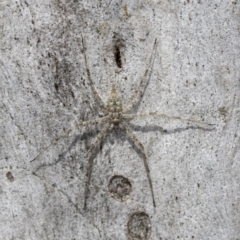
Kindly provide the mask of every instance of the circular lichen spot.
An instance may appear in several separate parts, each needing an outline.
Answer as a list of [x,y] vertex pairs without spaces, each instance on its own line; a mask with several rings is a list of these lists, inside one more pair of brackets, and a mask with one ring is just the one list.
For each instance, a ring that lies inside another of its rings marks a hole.
[[116,200],[121,201],[121,202],[126,201],[129,196],[130,192],[131,192],[132,186],[129,180],[126,178],[120,175],[115,175],[110,179],[108,189],[111,196],[113,198]]
[[128,223],[128,233],[130,237],[131,240],[148,240],[151,234],[151,224],[149,216],[144,212],[134,212],[130,217]]
[[15,181],[14,180],[14,177],[11,172],[7,172],[6,175],[7,179],[11,182]]

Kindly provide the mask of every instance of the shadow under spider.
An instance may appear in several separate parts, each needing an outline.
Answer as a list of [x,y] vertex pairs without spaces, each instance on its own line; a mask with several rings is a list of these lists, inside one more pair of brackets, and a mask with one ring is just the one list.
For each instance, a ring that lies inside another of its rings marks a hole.
[[216,129],[214,128],[210,128],[212,129],[202,127],[200,126],[192,126],[190,125],[184,128],[182,126],[181,128],[179,127],[168,130],[165,128],[155,125],[141,126],[131,123],[129,123],[129,127],[130,125],[132,129],[137,132],[157,132],[155,131],[162,132],[160,133],[164,135],[173,134],[179,132],[179,133],[185,131],[189,130],[190,129],[195,130],[199,129],[205,131],[212,131]]
[[60,154],[59,154],[58,158],[51,163],[44,163],[39,165],[34,171],[35,174],[43,168],[45,168],[57,165],[59,163],[65,160],[66,155],[68,154],[79,141],[83,141],[88,139],[90,137],[95,137],[99,132],[99,130],[95,129],[93,130],[89,130],[85,132],[82,134],[78,134],[74,139],[71,144],[67,147],[67,149]]

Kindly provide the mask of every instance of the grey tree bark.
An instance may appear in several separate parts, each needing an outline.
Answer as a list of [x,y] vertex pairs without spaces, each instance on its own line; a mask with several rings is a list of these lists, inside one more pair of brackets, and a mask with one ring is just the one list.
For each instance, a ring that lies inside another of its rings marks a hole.
[[[0,239],[92,239],[159,239],[212,239],[235,240],[240,239],[240,160],[240,131],[239,127],[240,111],[240,76],[239,72],[240,60],[240,1],[219,0],[205,1],[198,0],[164,1],[121,1],[31,0],[0,0],[0,82],[1,86],[0,151]],[[88,162],[87,153],[103,126],[77,129],[48,149],[35,161],[30,162],[53,141],[77,122],[95,119],[99,116],[88,79],[82,48],[82,37],[86,42],[86,50],[90,71],[96,88],[106,103],[112,82],[116,82],[117,89],[124,102],[129,98],[143,75],[151,53],[154,40],[158,41],[154,62],[149,69],[151,74],[140,103],[135,110],[139,113],[154,112],[215,124],[212,130],[172,119],[146,117],[131,122],[131,127],[145,148],[153,185],[156,203],[154,208],[143,160],[125,132],[117,129],[104,138],[94,158],[87,209],[84,210],[84,192]],[[114,198],[109,186],[113,176],[123,176],[125,181],[115,183],[116,195],[127,194],[120,202]],[[133,217],[135,212],[143,214]]]

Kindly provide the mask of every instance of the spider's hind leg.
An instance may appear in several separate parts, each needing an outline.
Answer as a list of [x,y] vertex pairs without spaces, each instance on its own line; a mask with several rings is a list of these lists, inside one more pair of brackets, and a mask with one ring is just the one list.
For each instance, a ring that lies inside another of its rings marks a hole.
[[129,111],[134,107],[135,107],[141,98],[141,97],[143,94],[143,90],[141,90],[141,89],[144,84],[146,85],[147,81],[149,78],[147,77],[151,71],[150,72],[149,69],[151,70],[152,67],[151,67],[153,63],[154,57],[156,51],[157,45],[157,39],[155,39],[151,56],[148,63],[143,76],[141,78],[137,87],[132,95],[128,100],[124,106],[123,107],[123,113],[125,113]]
[[105,104],[99,94],[94,86],[94,84],[90,73],[90,69],[89,67],[87,58],[86,53],[86,46],[83,38],[82,37],[82,42],[83,50],[82,50],[84,57],[85,65],[87,73],[88,78],[92,92],[93,92],[95,100],[97,100],[97,102],[99,106],[101,111],[105,113],[107,113],[107,108]]

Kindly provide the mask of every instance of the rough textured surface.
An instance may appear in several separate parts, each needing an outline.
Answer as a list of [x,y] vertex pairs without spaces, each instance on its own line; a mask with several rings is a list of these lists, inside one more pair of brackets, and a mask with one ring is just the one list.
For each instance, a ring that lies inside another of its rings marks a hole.
[[[131,213],[142,211],[150,216],[152,230],[150,239],[156,240],[175,239],[207,239],[240,240],[240,142],[239,138],[240,106],[240,71],[240,2],[227,0],[203,1],[199,0],[165,1],[126,1],[26,0],[1,0],[0,5],[0,117],[0,239],[112,239],[129,239],[127,225]],[[212,131],[186,127],[185,123],[147,118],[135,122],[134,131],[145,147],[151,172],[157,208],[153,209],[150,191],[142,159],[122,131],[115,131],[106,138],[95,158],[87,212],[83,210],[85,176],[87,165],[87,152],[101,127],[87,131],[79,129],[47,151],[38,160],[31,164],[31,160],[53,140],[76,122],[98,117],[87,77],[81,46],[81,37],[86,39],[89,67],[97,89],[106,102],[113,79],[124,101],[129,97],[143,74],[150,55],[154,39],[158,38],[158,47],[150,80],[137,112],[157,111],[161,113],[215,123],[216,129]],[[115,201],[108,192],[109,181],[113,175],[121,175],[129,179],[132,185],[130,196],[125,202]],[[44,164],[35,175],[31,173]]]

